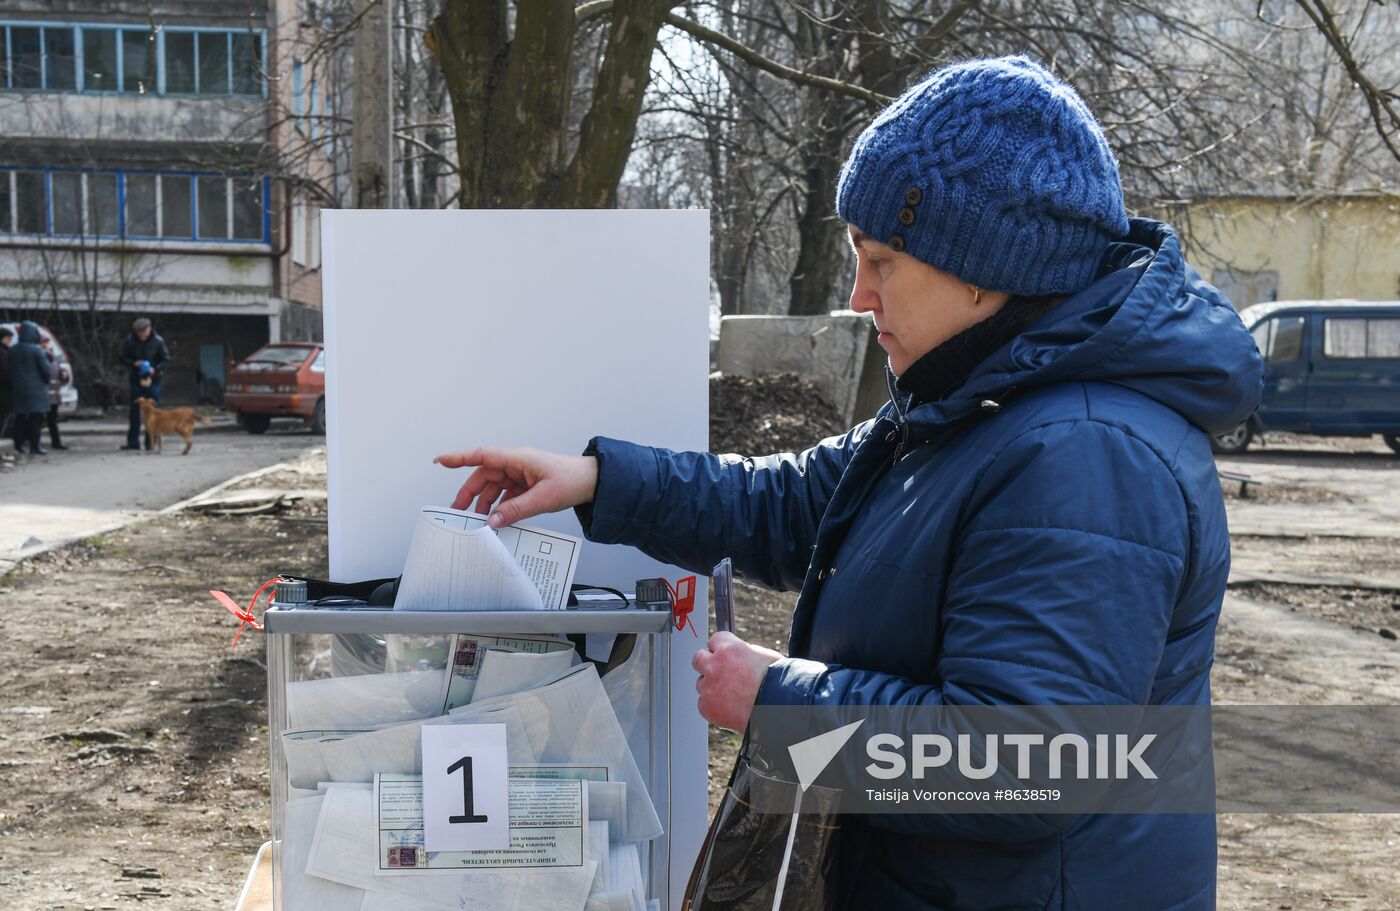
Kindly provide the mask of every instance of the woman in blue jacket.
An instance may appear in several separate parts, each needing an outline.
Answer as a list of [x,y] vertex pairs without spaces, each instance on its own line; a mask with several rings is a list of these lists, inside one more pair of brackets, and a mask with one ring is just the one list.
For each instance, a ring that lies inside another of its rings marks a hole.
[[[1256,408],[1261,390],[1261,359],[1229,302],[1184,263],[1177,238],[1165,224],[1126,217],[1117,165],[1098,125],[1075,91],[1027,58],[974,61],[940,70],[902,95],[859,137],[841,176],[837,204],[858,263],[850,308],[871,315],[889,362],[891,401],[871,420],[802,453],[757,457],[674,452],[597,438],[581,458],[524,450],[480,449],[439,457],[449,467],[476,466],[457,497],[505,524],[548,510],[575,507],[591,540],[634,545],[662,560],[702,572],[727,555],[743,577],[777,588],[799,590],[787,657],[721,632],[697,656],[701,714],[716,724],[742,731],[753,705],[1207,705],[1215,628],[1228,573],[1227,521],[1206,434],[1234,427]],[[859,817],[858,907],[890,909],[1213,909],[1216,829],[1210,815],[1096,815]]]

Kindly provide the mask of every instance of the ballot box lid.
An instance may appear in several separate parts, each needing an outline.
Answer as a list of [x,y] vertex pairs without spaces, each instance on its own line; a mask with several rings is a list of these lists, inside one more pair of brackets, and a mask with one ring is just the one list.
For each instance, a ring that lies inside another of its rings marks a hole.
[[505,631],[515,633],[663,633],[672,630],[671,611],[636,608],[610,610],[588,609],[491,611],[406,611],[387,608],[325,608],[287,607],[275,604],[263,616],[264,629],[271,634],[338,634],[342,633],[403,634],[494,633]]

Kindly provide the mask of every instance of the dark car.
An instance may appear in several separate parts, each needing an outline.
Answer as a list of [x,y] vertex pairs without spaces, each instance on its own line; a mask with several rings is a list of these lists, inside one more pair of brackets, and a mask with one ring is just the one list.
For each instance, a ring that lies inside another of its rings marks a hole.
[[236,413],[239,424],[252,434],[265,433],[274,417],[300,418],[313,433],[325,434],[324,362],[325,354],[322,344],[282,342],[266,345],[237,365],[229,375],[225,389],[225,407]]
[[1287,301],[1250,306],[1240,313],[1265,362],[1264,396],[1256,414],[1232,431],[1213,439],[1215,451],[1228,454],[1244,452],[1253,438],[1267,429],[1330,436],[1382,436],[1390,448],[1400,454],[1400,302],[1334,301]]

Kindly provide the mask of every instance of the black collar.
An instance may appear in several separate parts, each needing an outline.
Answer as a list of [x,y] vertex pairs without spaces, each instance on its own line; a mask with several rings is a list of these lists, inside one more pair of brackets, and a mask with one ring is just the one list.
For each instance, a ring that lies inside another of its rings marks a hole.
[[912,395],[910,406],[925,402],[942,400],[958,388],[981,362],[1024,330],[1053,302],[1042,298],[1012,298],[997,312],[945,341],[916,360],[896,381],[898,390]]

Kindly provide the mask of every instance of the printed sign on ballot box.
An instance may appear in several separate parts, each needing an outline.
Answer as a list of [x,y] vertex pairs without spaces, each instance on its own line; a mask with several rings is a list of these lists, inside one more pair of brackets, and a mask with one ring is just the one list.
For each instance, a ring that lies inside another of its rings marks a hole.
[[506,726],[502,724],[427,725],[422,728],[424,847],[431,852],[466,851],[508,848],[510,844],[508,809]]

